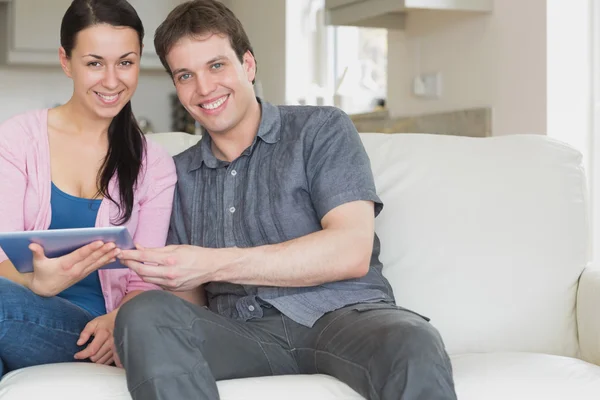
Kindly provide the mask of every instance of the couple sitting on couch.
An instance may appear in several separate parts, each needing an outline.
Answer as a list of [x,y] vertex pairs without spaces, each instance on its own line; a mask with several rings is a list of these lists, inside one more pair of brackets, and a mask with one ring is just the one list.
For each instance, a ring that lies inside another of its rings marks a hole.
[[[74,0],[62,20],[60,58],[62,68],[75,85],[72,98],[61,107],[24,113],[0,124],[0,231],[32,230],[125,225],[138,245],[136,250],[116,249],[113,243],[92,243],[60,258],[47,258],[39,245],[31,244],[35,272],[20,274],[0,250],[0,374],[33,365],[80,360],[125,367],[128,387],[134,399],[219,399],[216,380],[268,375],[325,373],[342,380],[367,399],[456,399],[451,368],[441,337],[425,318],[395,305],[392,291],[382,272],[373,220],[383,207],[376,191],[368,157],[348,116],[333,108],[275,106],[255,98],[253,87],[257,61],[240,21],[217,0],[194,0],[176,7],[159,27],[154,40],[158,55],[173,80],[180,102],[207,131],[202,142],[172,159],[162,149],[145,140],[133,116],[130,101],[137,86],[144,31],[136,12],[125,0]],[[97,270],[118,258],[128,269]]]

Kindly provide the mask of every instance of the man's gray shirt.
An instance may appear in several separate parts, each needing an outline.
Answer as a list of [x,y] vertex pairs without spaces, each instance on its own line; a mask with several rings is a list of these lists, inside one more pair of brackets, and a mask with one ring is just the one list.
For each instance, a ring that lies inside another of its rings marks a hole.
[[[345,113],[333,107],[277,106],[261,101],[262,114],[258,134],[251,146],[238,158],[231,163],[219,160],[212,153],[210,136],[206,133],[198,144],[175,157],[178,179],[168,240],[168,244],[189,244],[210,248],[238,247],[242,248],[281,243],[322,230],[321,219],[331,210],[345,203],[362,200],[375,202],[375,217],[381,210],[383,205],[377,194],[368,157],[353,123]],[[369,273],[361,278],[328,283],[312,287],[277,287],[244,285],[212,282],[205,285],[209,309],[230,318],[244,320],[263,317],[262,307],[274,307],[296,322],[311,327],[323,314],[351,304],[366,302],[394,302],[391,286],[382,274],[382,265],[378,259],[380,248],[376,234]]]

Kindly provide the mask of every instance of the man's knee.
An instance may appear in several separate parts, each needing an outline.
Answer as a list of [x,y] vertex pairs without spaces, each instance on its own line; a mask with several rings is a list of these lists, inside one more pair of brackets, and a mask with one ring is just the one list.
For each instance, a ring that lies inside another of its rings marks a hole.
[[420,316],[406,312],[402,312],[407,314],[400,317],[392,324],[384,325],[378,337],[383,338],[381,350],[384,354],[391,358],[392,363],[396,365],[409,363],[417,361],[420,363],[444,365],[449,365],[449,359],[441,336],[436,328]]
[[130,331],[137,332],[141,334],[161,324],[168,324],[168,318],[174,314],[174,310],[181,305],[181,301],[175,296],[169,293],[162,291],[147,291],[130,300],[121,306],[117,314],[115,325],[115,340],[120,343],[125,331]]
[[388,352],[383,357],[387,359],[385,370],[380,370],[386,378],[381,390],[382,398],[395,398],[399,388],[403,388],[406,398],[456,399],[454,388],[452,367],[441,336],[435,327],[419,316],[414,315],[406,318],[398,324],[398,335],[393,335],[394,339],[386,342],[387,346],[381,351]]

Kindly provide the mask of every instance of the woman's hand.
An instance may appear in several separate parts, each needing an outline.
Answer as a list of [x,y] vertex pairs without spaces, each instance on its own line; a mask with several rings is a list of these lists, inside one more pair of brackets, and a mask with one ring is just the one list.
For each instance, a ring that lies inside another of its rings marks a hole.
[[116,247],[114,243],[104,243],[100,241],[84,246],[65,256],[54,258],[47,258],[42,247],[38,244],[32,243],[29,247],[33,254],[33,261],[34,271],[26,276],[26,286],[35,293],[44,297],[49,297],[54,296],[76,283],[80,281],[93,272],[105,265],[116,260],[116,256],[121,252]]
[[84,360],[89,358],[94,363],[109,365],[115,361],[114,342],[113,334],[117,310],[96,318],[89,322],[81,333],[77,343],[78,347],[84,345],[93,336],[94,338],[90,344],[83,350],[75,354],[74,358],[78,360]]

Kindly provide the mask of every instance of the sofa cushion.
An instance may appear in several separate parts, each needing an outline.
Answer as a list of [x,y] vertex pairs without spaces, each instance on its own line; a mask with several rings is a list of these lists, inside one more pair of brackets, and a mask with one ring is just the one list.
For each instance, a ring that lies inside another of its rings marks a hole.
[[[21,400],[28,399],[51,400],[132,400],[127,389],[124,369],[88,363],[62,363],[25,368],[7,374],[0,383],[0,400]],[[331,377],[323,375],[297,375],[293,376],[265,377],[230,380],[217,382],[221,400],[304,400],[308,399],[329,400],[365,400],[346,385]]]
[[152,133],[146,134],[146,138],[164,147],[170,155],[174,156],[182,152],[188,148],[194,145],[201,139],[201,135],[193,135],[181,132],[164,132],[160,133]]
[[487,138],[474,138],[416,134],[361,134],[371,161],[378,191],[385,207],[376,220],[376,229],[381,240],[384,273],[392,284],[398,304],[428,316],[441,333],[451,354],[476,352],[523,351],[575,356],[578,348],[576,332],[575,303],[578,278],[588,262],[589,250],[587,203],[580,153],[545,136],[521,135]]
[[452,357],[457,395],[459,400],[531,400],[535,399],[552,400],[598,400],[600,391],[600,367],[580,360],[565,357],[527,353],[491,353],[489,354],[476,354],[460,355]]
[[[556,400],[572,399],[583,400],[597,400],[600,389],[600,367],[580,360],[557,356],[526,353],[460,354],[452,357],[457,395],[460,400],[529,400],[533,399]],[[124,371],[118,368],[92,364],[66,363],[26,368],[9,374],[0,382],[0,400],[18,400],[29,399],[54,400],[132,400],[127,391]],[[240,379],[217,382],[222,400],[304,400],[308,399],[323,400],[365,400],[344,384],[326,375],[297,375]]]

